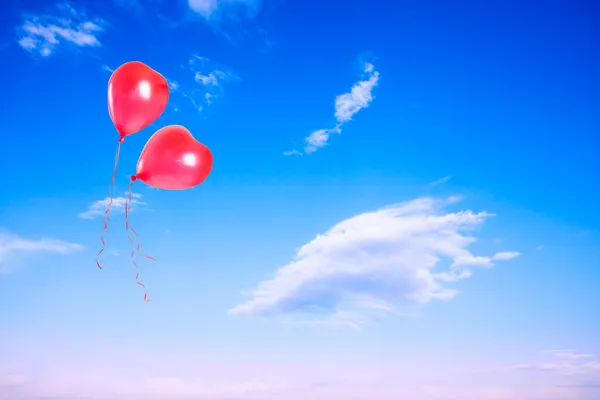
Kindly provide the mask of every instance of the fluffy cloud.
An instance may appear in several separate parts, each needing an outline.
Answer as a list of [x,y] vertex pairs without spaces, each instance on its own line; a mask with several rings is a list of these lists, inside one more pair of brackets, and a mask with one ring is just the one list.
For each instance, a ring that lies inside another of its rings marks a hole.
[[22,25],[18,27],[17,32],[19,36],[18,42],[23,49],[31,53],[38,54],[43,57],[47,57],[54,53],[55,50],[61,46],[73,48],[82,47],[99,47],[101,44],[97,37],[103,30],[104,22],[98,18],[89,18],[82,12],[76,10],[66,3],[58,7],[56,15],[49,15],[27,16]]
[[[104,198],[106,199],[96,201],[89,205],[87,210],[79,214],[79,218],[86,219],[94,219],[101,216],[104,216],[107,205],[109,202],[109,198]],[[115,210],[119,211],[124,212],[125,208],[126,201],[126,197],[114,197],[112,200],[111,211]],[[148,204],[139,200],[143,196],[134,192],[132,195],[132,200],[130,203],[130,211],[134,211],[137,206],[145,205]]]
[[422,305],[434,300],[450,300],[459,293],[447,284],[471,276],[471,267],[493,267],[494,256],[475,256],[467,247],[477,239],[466,234],[478,227],[493,214],[468,210],[457,212],[445,212],[445,207],[460,200],[457,196],[446,199],[422,198],[358,215],[339,223],[300,248],[292,261],[278,270],[272,279],[261,282],[247,301],[231,309],[230,314],[237,315],[281,317],[313,323],[339,324],[356,327],[379,316],[411,312],[415,306]]
[[216,10],[218,6],[218,0],[188,0],[188,4],[191,10],[199,14],[205,18],[210,18]]
[[[334,114],[337,124],[334,128],[328,129],[319,129],[311,133],[305,140],[304,153],[309,154],[327,145],[329,139],[332,134],[340,134],[342,126],[349,121],[361,110],[369,106],[374,98],[372,92],[377,85],[379,80],[379,73],[371,63],[364,63],[363,68],[363,73],[364,77],[353,85],[350,92],[338,95],[335,100],[335,110]],[[302,152],[295,150],[284,152],[284,155],[301,155]]]
[[50,238],[44,238],[36,240],[27,239],[7,232],[0,232],[0,273],[9,273],[12,269],[12,264],[18,256],[27,254],[44,252],[49,253],[63,254],[64,255],[83,250],[83,246],[79,244],[67,242]]
[[332,129],[320,129],[311,133],[305,140],[305,144],[304,151],[307,153],[313,153],[318,149],[326,145],[329,139],[332,134],[337,134],[341,133],[341,124]]
[[379,72],[375,71],[372,63],[366,63],[364,67],[364,73],[367,74],[367,79],[358,82],[354,84],[350,92],[337,96],[335,103],[335,114],[336,120],[340,123],[344,123],[350,121],[357,112],[364,108],[368,107],[373,100],[372,92],[375,86],[377,86],[379,79]]

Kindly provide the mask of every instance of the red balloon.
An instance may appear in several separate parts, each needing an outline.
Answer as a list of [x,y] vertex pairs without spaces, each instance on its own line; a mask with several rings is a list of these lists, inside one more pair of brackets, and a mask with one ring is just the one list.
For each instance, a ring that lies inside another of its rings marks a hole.
[[169,190],[185,190],[196,186],[203,182],[211,172],[213,160],[211,151],[204,145],[195,139],[185,127],[178,125],[170,125],[160,129],[150,137],[139,158],[136,169],[136,176],[132,179],[139,179],[148,185],[157,188]]
[[108,85],[108,108],[110,116],[122,140],[126,136],[139,132],[157,119],[165,109],[169,99],[169,87],[165,77],[142,62],[134,61],[123,64],[112,73]]

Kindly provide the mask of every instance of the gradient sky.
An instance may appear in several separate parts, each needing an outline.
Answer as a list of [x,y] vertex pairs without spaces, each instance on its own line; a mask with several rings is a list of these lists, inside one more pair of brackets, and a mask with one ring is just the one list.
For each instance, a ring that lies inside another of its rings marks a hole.
[[[597,400],[600,396],[600,215],[600,26],[600,8],[595,1],[460,1],[134,0],[53,2],[6,0],[0,20],[0,63],[3,193],[0,197],[0,400],[234,399],[277,400]],[[137,181],[131,222],[141,236],[142,249],[158,261],[138,261],[152,302],[144,303],[130,258],[122,204],[128,178],[146,141],[154,131],[168,124],[184,124],[215,156],[213,172],[203,185],[183,193],[154,190]],[[116,195],[101,272],[95,265],[106,195],[118,137],[107,112],[106,89],[111,70],[130,60],[141,60],[164,75],[172,85],[169,107],[152,126],[128,138],[122,147]]]

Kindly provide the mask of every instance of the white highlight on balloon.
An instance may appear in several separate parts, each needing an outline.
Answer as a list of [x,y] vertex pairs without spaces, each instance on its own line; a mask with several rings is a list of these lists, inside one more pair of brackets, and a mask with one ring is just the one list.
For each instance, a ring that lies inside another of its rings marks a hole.
[[148,81],[140,81],[138,85],[138,89],[142,98],[146,100],[150,99],[151,93],[151,87]]
[[196,165],[197,163],[197,159],[195,154],[191,153],[186,153],[188,154],[184,154],[182,160],[185,165],[192,167]]

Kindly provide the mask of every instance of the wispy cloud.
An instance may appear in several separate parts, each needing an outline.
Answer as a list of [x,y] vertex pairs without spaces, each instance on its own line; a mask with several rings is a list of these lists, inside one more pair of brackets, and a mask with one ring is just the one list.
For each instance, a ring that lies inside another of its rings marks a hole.
[[305,144],[304,151],[307,153],[313,153],[318,149],[326,145],[329,139],[332,134],[337,134],[341,133],[341,124],[332,129],[320,129],[311,133],[305,140]]
[[246,15],[253,15],[259,4],[259,0],[188,0],[188,5],[191,10],[207,20],[209,20],[220,17],[227,13],[234,12],[243,9],[246,13]]
[[217,9],[219,4],[218,0],[188,0],[188,4],[191,10],[197,13],[207,19],[211,17]]
[[[109,198],[104,198],[106,199],[96,201],[89,205],[87,210],[79,214],[79,218],[86,219],[94,219],[98,217],[104,216],[107,204],[109,203]],[[112,201],[111,210],[112,212],[114,210],[124,212],[125,208],[126,201],[126,197],[113,197]],[[140,201],[142,194],[132,193],[132,200],[130,203],[130,211],[134,211],[137,206],[147,205],[147,203]]]
[[27,239],[8,232],[4,231],[0,233],[0,274],[11,272],[13,268],[13,264],[20,255],[24,255],[32,253],[47,253],[68,254],[85,249],[82,245],[68,242],[51,238],[33,239]]
[[585,379],[594,378],[600,379],[600,363],[593,354],[579,352],[575,350],[547,350],[544,353],[549,355],[552,359],[544,361],[538,362],[514,365],[511,369],[546,372],[566,376],[578,376]]
[[[276,317],[312,323],[331,323],[356,327],[379,316],[412,312],[415,306],[426,304],[433,300],[451,300],[459,292],[447,284],[471,276],[471,267],[493,267],[493,257],[473,255],[467,247],[476,241],[475,237],[465,235],[481,225],[492,214],[467,210],[454,213],[444,213],[445,206],[460,201],[459,196],[446,199],[421,198],[353,217],[339,223],[300,248],[292,261],[278,270],[272,279],[261,282],[251,295],[249,300],[231,309],[229,314],[238,315]],[[439,265],[442,258],[449,259],[451,264],[444,271]]]
[[187,0],[190,11],[194,14],[198,15],[200,20],[212,29],[214,34],[220,36],[235,47],[243,46],[247,50],[254,50],[260,53],[265,54],[271,51],[276,44],[266,30],[254,24],[243,23],[252,19],[259,13],[262,0]]
[[567,373],[577,373],[600,372],[600,362],[594,361],[590,361],[588,362],[577,363],[561,362],[540,362],[528,364],[523,364],[514,366],[515,369],[535,370],[552,371]]
[[[207,107],[211,105],[222,95],[225,84],[233,81],[239,79],[232,69],[217,63],[205,57],[193,55],[183,67],[186,73],[188,79],[178,80],[168,80],[170,88],[173,94],[180,97],[188,102],[198,111],[202,111]],[[178,110],[180,106],[173,106]]]
[[594,373],[600,373],[600,362],[596,361],[587,361],[585,362],[541,362],[526,364],[515,365],[513,368],[518,369],[540,371],[551,371],[569,375],[576,374],[576,375]]
[[248,398],[247,396],[252,396],[269,394],[272,389],[266,384],[259,381],[237,382],[226,385],[206,385],[206,383],[196,382],[192,380],[187,380],[176,377],[159,377],[146,380],[146,389],[152,390],[155,396],[163,396],[168,398],[174,395],[178,397],[188,396],[190,397],[201,396],[201,398],[206,398],[214,396],[213,398]]
[[58,7],[55,15],[25,15],[23,24],[17,28],[18,42],[23,49],[31,53],[46,57],[50,56],[60,47],[70,48],[91,47],[97,47],[101,46],[98,36],[103,30],[104,21],[99,18],[90,18],[84,13],[75,9],[66,2]]
[[21,386],[26,384],[31,381],[29,377],[24,374],[6,366],[0,365],[0,393],[2,390],[2,388],[11,388]]
[[492,258],[492,260],[497,261],[502,261],[511,260],[520,256],[522,254],[518,252],[499,252],[495,254],[494,254]]
[[452,179],[452,176],[446,176],[444,177],[443,177],[427,184],[425,188],[428,189],[434,188],[434,187],[442,185],[446,183]]
[[[3,372],[0,366],[0,391],[6,399],[40,400],[45,399],[77,400],[90,399],[119,400],[123,398],[157,400],[214,400],[218,399],[255,400],[324,400],[395,400],[399,399],[422,400],[525,400],[597,400],[598,381],[592,377],[568,377],[559,381],[553,379],[540,382],[530,379],[526,370],[493,371],[488,375],[477,373],[458,373],[454,370],[448,372],[447,359],[436,357],[441,366],[425,364],[413,358],[370,361],[359,355],[344,356],[332,365],[323,354],[323,349],[315,349],[325,361],[317,368],[311,363],[290,363],[276,358],[268,363],[253,362],[249,367],[238,361],[226,366],[220,358],[187,357],[183,360],[168,355],[163,357],[165,365],[180,365],[185,372],[178,372],[175,367],[170,375],[156,375],[152,368],[144,367],[133,368],[126,357],[124,362],[105,362],[102,357],[94,354],[105,350],[102,348],[86,358],[75,363],[42,361],[24,368],[8,368]],[[65,360],[76,354],[66,349]],[[460,372],[462,363],[455,367]],[[130,385],[133,378],[138,384]],[[149,356],[158,356],[156,351]]]
[[[335,128],[325,129],[319,129],[311,133],[305,140],[304,153],[309,154],[327,145],[331,135],[336,134],[340,134],[344,125],[351,120],[361,110],[368,107],[374,99],[372,92],[379,82],[379,72],[375,68],[373,64],[368,62],[363,64],[363,78],[354,84],[349,92],[337,96],[334,103],[335,109],[334,115],[337,122]],[[296,150],[294,151],[286,151],[283,155],[297,155],[300,151]]]
[[592,354],[588,353],[582,353],[575,350],[569,349],[565,349],[561,350],[548,350],[544,353],[550,354],[555,357],[559,358],[568,359],[590,359],[596,357]]

